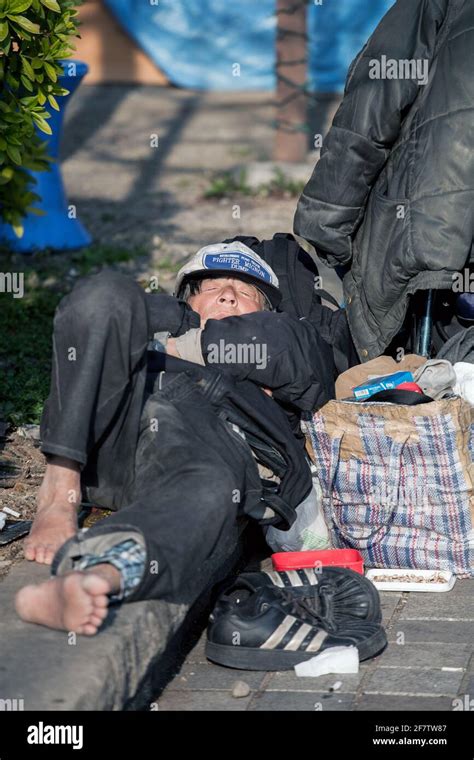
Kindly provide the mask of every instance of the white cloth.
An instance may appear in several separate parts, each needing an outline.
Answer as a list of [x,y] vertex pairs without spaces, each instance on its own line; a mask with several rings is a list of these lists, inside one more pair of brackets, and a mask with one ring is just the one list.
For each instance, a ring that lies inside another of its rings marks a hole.
[[456,376],[456,382],[454,388],[454,393],[462,397],[470,403],[474,405],[474,364],[466,362],[458,362],[454,364],[454,369]]

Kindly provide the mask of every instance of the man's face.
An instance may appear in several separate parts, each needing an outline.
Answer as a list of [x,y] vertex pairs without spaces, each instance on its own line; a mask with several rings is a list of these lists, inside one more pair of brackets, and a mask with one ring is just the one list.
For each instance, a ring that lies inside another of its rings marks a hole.
[[255,286],[235,277],[223,277],[202,279],[200,293],[189,296],[188,303],[194,311],[200,314],[202,326],[207,319],[221,319],[231,316],[237,316],[264,310],[264,296]]

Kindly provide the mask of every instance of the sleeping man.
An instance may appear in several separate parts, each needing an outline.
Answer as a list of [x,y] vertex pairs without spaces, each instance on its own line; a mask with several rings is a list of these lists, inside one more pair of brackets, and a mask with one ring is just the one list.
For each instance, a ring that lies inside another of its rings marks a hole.
[[[52,577],[47,582],[22,588],[16,596],[16,611],[24,620],[88,635],[95,634],[104,620],[110,602],[158,598],[189,605],[204,591],[211,577],[236,550],[239,516],[253,516],[264,526],[288,529],[296,517],[296,508],[311,492],[311,477],[298,418],[334,397],[334,359],[332,347],[322,338],[317,325],[277,310],[281,297],[277,275],[257,253],[239,241],[212,245],[202,249],[177,273],[176,296],[150,293],[122,274],[107,271],[82,279],[60,303],[54,319],[52,381],[41,425],[42,450],[48,465],[39,491],[37,513],[25,550],[27,559],[52,566]],[[111,515],[88,529],[77,529],[77,507],[83,501],[113,510]]]

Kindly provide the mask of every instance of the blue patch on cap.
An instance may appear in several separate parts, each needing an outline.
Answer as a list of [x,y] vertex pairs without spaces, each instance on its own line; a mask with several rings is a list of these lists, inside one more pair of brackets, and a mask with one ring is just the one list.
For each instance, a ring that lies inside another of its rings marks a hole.
[[256,277],[272,285],[272,280],[270,272],[266,269],[257,261],[246,254],[239,252],[228,251],[224,253],[210,254],[206,254],[203,260],[203,264],[206,269],[221,269]]

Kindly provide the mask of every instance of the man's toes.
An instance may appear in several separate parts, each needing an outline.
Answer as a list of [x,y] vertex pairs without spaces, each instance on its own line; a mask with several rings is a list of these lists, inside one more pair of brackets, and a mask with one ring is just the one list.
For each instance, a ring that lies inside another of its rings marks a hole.
[[89,618],[89,623],[93,625],[98,629],[102,624],[104,620],[105,614],[103,617],[99,615],[95,614],[91,614]]
[[14,602],[16,611],[20,617],[25,619],[29,611],[29,607],[31,606],[31,593],[36,587],[30,584],[22,588],[16,593]]
[[105,595],[98,595],[93,597],[93,601],[94,607],[94,611],[100,614],[103,609],[105,615],[109,604],[109,598]]
[[81,634],[86,635],[93,635],[97,633],[97,626],[92,623],[86,623],[78,628],[78,632]]
[[36,547],[35,558],[36,562],[42,564],[44,564],[45,560],[45,555],[46,547],[42,544],[38,544]]
[[24,553],[25,557],[27,560],[31,561],[35,560],[36,552],[36,546],[31,542],[27,543],[25,543],[24,549]]
[[101,622],[107,617],[108,611],[108,606],[104,607],[95,607],[94,605],[93,611],[92,609],[91,614]]
[[44,557],[44,563],[48,565],[51,565],[56,552],[55,548],[50,545],[45,546]]
[[110,590],[110,585],[108,581],[104,578],[98,575],[91,574],[87,574],[84,578],[82,583],[83,589],[95,597],[101,597],[106,595]]

